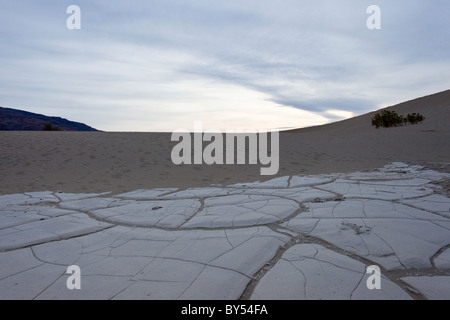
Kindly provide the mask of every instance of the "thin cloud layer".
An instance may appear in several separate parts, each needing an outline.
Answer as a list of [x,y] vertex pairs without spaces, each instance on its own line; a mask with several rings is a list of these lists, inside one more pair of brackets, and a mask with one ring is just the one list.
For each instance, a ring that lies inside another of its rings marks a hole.
[[[447,22],[450,5],[447,0],[436,0],[431,4],[423,0],[416,0],[403,3],[388,1],[297,1],[135,1],[0,1],[0,68],[0,105],[69,118],[104,130],[119,131],[171,131],[179,127],[191,128],[194,121],[203,121],[205,126],[219,129],[232,128],[291,128],[321,124],[360,114],[391,104],[448,89],[450,85],[449,74],[450,29]],[[381,9],[381,30],[370,30],[366,27],[367,7],[376,3]],[[67,6],[77,4],[81,10],[81,30],[67,30]]]

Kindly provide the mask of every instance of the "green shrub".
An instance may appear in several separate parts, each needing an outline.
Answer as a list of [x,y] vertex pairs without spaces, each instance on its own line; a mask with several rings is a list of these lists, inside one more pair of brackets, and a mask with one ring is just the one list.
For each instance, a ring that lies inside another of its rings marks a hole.
[[416,113],[408,114],[406,118],[402,115],[399,115],[394,111],[383,110],[375,115],[372,119],[372,125],[377,128],[382,127],[386,128],[389,127],[403,125],[407,125],[408,122],[412,124],[416,124],[426,119],[420,113]]
[[426,119],[419,113],[411,113],[413,114],[408,114],[406,118],[408,122],[410,122],[412,124],[417,124],[417,123],[422,121]]
[[372,125],[377,127],[375,128],[384,127],[390,127],[395,126],[402,125],[404,121],[404,117],[400,115],[399,115],[394,111],[393,111],[384,110],[379,113],[376,114],[372,120]]

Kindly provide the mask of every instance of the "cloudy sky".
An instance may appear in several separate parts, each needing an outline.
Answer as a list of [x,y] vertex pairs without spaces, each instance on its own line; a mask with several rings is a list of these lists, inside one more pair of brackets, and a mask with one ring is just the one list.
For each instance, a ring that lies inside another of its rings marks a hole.
[[[61,0],[0,0],[0,105],[79,121],[105,131],[171,131],[178,128],[192,129],[195,121],[202,121],[204,129],[265,129],[303,127],[325,123],[365,113],[385,106],[450,89],[450,0],[410,0],[406,1],[378,0],[322,0],[314,1],[292,0],[133,0],[127,1],[107,0],[71,1]],[[369,30],[366,25],[368,7],[374,4],[381,8],[381,30]],[[69,30],[65,22],[71,15],[66,12],[69,5],[77,5],[81,10],[81,30]]]

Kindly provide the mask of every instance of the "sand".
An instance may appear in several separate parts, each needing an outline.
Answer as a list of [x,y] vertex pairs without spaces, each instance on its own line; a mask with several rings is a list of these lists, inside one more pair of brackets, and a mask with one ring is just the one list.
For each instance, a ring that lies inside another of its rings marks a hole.
[[371,124],[372,113],[331,124],[280,133],[280,166],[277,176],[260,176],[261,165],[174,165],[171,160],[171,150],[178,142],[171,142],[171,133],[89,132],[0,132],[0,194],[8,194],[37,191],[88,192],[106,192],[121,193],[138,189],[203,187],[213,185],[225,186],[233,183],[261,181],[283,176],[349,172],[369,170],[397,161],[428,166],[436,170],[449,171],[450,155],[450,90],[389,107],[403,115],[417,111],[427,118],[420,124],[376,130]]

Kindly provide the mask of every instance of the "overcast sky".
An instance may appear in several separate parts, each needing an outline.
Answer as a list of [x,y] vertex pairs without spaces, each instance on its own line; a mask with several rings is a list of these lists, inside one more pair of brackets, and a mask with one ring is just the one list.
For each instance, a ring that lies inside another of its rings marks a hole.
[[[327,123],[426,95],[450,89],[450,0],[371,1],[359,0],[320,0],[316,1],[288,0],[161,0],[157,1],[75,0],[0,0],[0,105],[79,121],[99,129],[109,131],[171,131],[178,128],[192,129],[195,121],[203,121],[204,129],[267,129],[301,127]],[[369,30],[365,24],[370,15],[365,11],[373,3],[381,8],[381,30]],[[66,20],[71,16],[65,12],[70,5],[77,5],[81,10],[81,30],[68,30]]]

